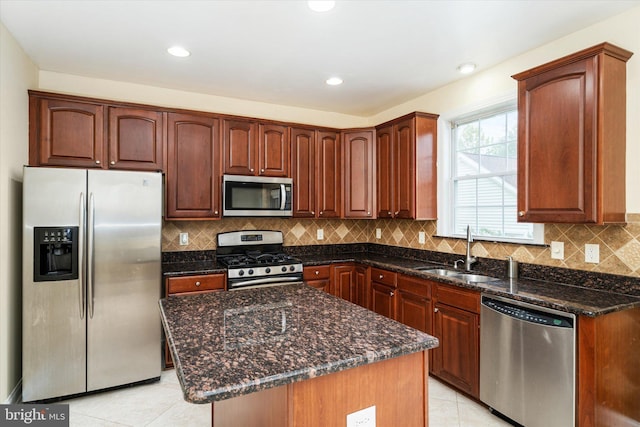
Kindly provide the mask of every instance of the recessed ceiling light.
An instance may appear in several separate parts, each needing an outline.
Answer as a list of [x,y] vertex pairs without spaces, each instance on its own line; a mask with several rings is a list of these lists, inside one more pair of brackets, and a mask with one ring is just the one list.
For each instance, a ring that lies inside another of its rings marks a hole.
[[329,0],[317,0],[315,1],[308,1],[308,7],[312,10],[318,12],[325,12],[330,10],[334,8],[335,4],[335,1]]
[[464,63],[458,66],[457,69],[461,74],[469,74],[473,72],[476,68],[476,64],[470,62],[468,63]]
[[167,49],[168,53],[174,56],[179,57],[188,57],[190,54],[190,52],[184,48],[180,46],[174,46]]
[[332,77],[326,80],[326,84],[333,86],[339,85],[343,83],[343,81],[341,78],[337,77]]

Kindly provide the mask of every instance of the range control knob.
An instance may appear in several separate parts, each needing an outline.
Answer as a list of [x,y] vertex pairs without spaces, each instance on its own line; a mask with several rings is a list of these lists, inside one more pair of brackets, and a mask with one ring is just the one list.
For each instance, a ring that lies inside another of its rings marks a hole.
[[284,265],[281,269],[282,272],[286,272],[287,271],[287,267],[285,266]]
[[239,276],[243,276],[245,274],[244,270],[240,270],[238,273]]
[[265,270],[265,274],[266,272],[267,274],[271,272],[271,268],[267,267]]
[[293,272],[294,270],[295,272],[295,266],[291,266],[290,265],[289,270]]
[[255,272],[254,271],[253,269],[249,269],[248,272],[249,275],[251,275]]

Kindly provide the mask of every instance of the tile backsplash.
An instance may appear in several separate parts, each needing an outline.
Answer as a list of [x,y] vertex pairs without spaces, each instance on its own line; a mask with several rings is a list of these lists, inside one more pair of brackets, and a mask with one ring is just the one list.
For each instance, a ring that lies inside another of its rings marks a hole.
[[[295,246],[358,243],[374,243],[449,253],[464,254],[466,242],[462,239],[445,238],[436,236],[436,221],[390,220],[335,220],[315,219],[232,218],[213,221],[165,221],[162,234],[162,250],[166,252],[188,250],[211,250],[216,248],[216,233],[248,229],[282,230],[286,246]],[[545,224],[545,246],[524,245],[478,241],[473,243],[472,255],[482,257],[500,259],[510,256],[521,262],[589,271],[640,277],[640,214],[628,214],[628,224],[599,226],[568,224]],[[596,264],[583,262],[586,243],[600,245],[600,262]],[[564,260],[552,259],[549,245],[552,240],[564,242]],[[179,245],[179,235],[182,231],[189,234],[189,245]],[[419,243],[418,236],[421,231],[425,233],[425,244]],[[316,234],[319,229],[323,230],[324,240],[318,240]],[[381,238],[377,239],[375,233],[378,227],[381,231]]]

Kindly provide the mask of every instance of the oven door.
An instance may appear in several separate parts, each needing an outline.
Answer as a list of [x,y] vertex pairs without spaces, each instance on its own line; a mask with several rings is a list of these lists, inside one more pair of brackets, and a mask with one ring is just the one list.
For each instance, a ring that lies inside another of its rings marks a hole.
[[223,216],[247,216],[260,217],[264,216],[275,217],[292,217],[292,178],[286,178],[242,176],[223,175]]

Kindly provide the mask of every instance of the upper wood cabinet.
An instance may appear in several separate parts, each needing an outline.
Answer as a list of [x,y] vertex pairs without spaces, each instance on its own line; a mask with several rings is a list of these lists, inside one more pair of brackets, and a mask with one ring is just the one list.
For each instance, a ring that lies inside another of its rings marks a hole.
[[375,173],[374,152],[374,136],[375,130],[351,130],[342,132],[342,149],[343,207],[344,218],[364,218],[369,219],[374,218],[375,195],[374,190]]
[[283,177],[289,177],[290,153],[290,139],[289,130],[287,126],[271,124],[261,124],[259,126],[258,155],[258,175],[264,176]]
[[312,218],[316,217],[316,179],[315,175],[316,145],[316,130],[309,128],[302,128],[292,127],[290,130],[291,152],[291,164],[293,183],[293,216],[303,218]]
[[103,168],[106,151],[104,145],[104,106],[99,104],[62,99],[41,97],[30,93],[30,132],[29,165],[34,166],[64,166],[90,168]]
[[438,115],[423,113],[412,113],[376,127],[376,147],[377,199],[378,203],[377,216],[382,218],[437,219],[437,123]]
[[626,117],[626,62],[633,53],[607,43],[604,43],[513,76],[518,82],[518,220],[524,222],[563,223],[623,223],[626,219],[625,189]]
[[168,113],[167,141],[168,159],[166,179],[167,208],[166,219],[183,219],[187,218],[204,219],[220,218],[220,162],[219,123],[218,119],[206,116],[172,113]]
[[154,171],[163,169],[164,113],[148,109],[109,106],[101,103],[74,97],[60,96],[30,92],[30,166],[60,166],[90,168],[145,170]]
[[223,122],[223,170],[224,174],[248,175],[256,175],[257,143],[257,125],[251,121],[235,119],[225,119]]
[[108,112],[109,121],[108,132],[109,148],[108,152],[109,160],[109,168],[119,169],[146,170],[154,171],[163,169],[162,155],[163,151],[163,113],[155,111],[120,107],[109,107]]
[[287,127],[282,125],[257,123],[248,120],[234,119],[225,119],[223,125],[223,143],[224,173],[228,174],[285,177],[289,176],[290,151],[289,132]]
[[317,218],[340,218],[341,214],[341,154],[339,133],[330,131],[320,131],[317,133],[316,146],[316,184],[316,206],[318,214]]

